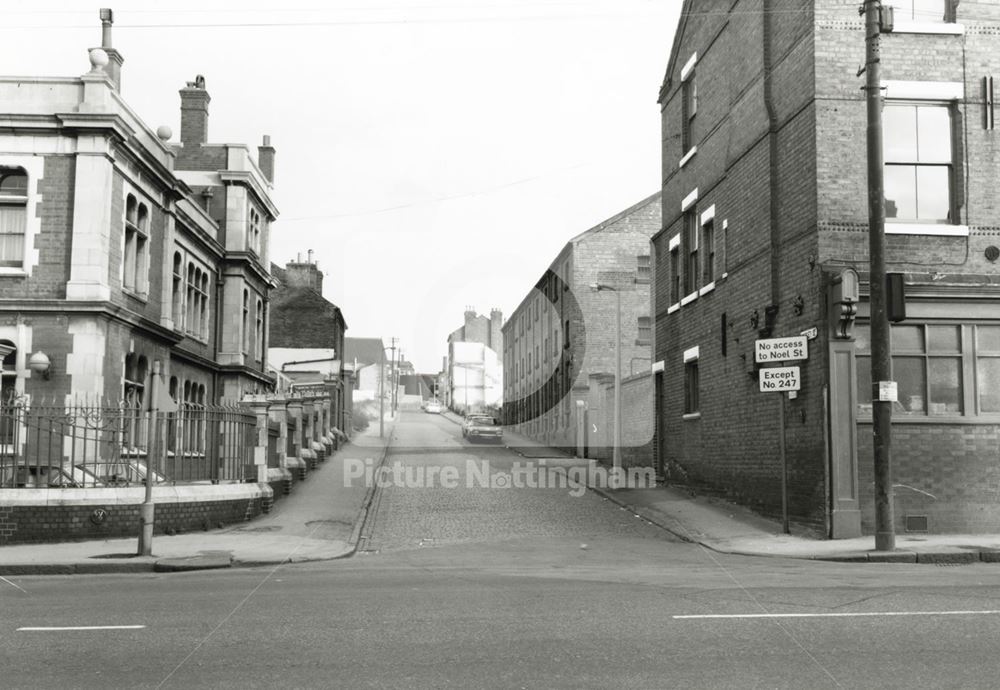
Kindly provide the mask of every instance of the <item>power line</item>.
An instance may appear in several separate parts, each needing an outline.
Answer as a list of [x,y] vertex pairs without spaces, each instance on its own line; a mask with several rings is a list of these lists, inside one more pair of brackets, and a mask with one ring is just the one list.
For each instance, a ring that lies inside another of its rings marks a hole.
[[[465,198],[480,196],[533,181],[550,177],[552,174],[543,174],[516,180],[496,186],[470,192],[427,199],[371,210],[347,213],[285,218],[281,219],[283,223],[313,220],[328,220],[376,215],[426,205]],[[559,170],[562,172],[587,167],[592,164],[582,163]]]

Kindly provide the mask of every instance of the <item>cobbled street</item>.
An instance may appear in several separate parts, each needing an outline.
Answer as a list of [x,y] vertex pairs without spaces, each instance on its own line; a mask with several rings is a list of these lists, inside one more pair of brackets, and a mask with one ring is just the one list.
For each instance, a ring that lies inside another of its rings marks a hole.
[[[531,488],[530,484],[552,483],[549,468],[567,468],[574,463],[564,458],[526,458],[506,446],[490,441],[470,441],[462,438],[460,425],[447,416],[404,413],[396,426],[387,465],[400,465],[410,478],[428,477],[432,468],[453,468],[458,477],[455,488],[444,488],[439,481],[428,487],[392,484],[379,491],[369,520],[367,552],[381,552],[438,546],[524,540],[578,539],[580,548],[622,540],[677,541],[673,536],[577,485],[568,487]],[[496,486],[482,486],[483,467],[503,477]],[[526,479],[512,487],[505,479],[508,472]]]

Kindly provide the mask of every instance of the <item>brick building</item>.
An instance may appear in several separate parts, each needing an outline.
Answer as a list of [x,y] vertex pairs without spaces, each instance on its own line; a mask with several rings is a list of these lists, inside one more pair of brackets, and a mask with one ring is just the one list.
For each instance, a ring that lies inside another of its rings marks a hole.
[[469,411],[486,411],[498,409],[502,401],[503,391],[503,369],[500,357],[503,350],[502,313],[498,308],[491,310],[490,316],[478,315],[473,308],[465,310],[463,326],[448,335],[448,352],[444,364],[445,381],[443,402],[450,408],[463,414]]
[[310,252],[306,261],[288,262],[283,269],[272,263],[270,271],[278,284],[272,292],[270,306],[268,364],[292,380],[292,390],[305,385],[324,384],[328,386],[332,403],[331,413],[334,427],[346,433],[351,427],[350,417],[354,386],[353,367],[345,367],[345,336],[347,325],[340,308],[322,296],[323,274]]
[[266,138],[255,162],[246,146],[207,144],[208,95],[201,76],[181,91],[181,144],[170,143],[169,127],[149,128],[125,102],[120,92],[122,57],[111,45],[111,11],[103,11],[103,48],[90,51],[90,72],[74,78],[1,77],[0,86],[4,125],[0,138],[0,348],[4,356],[3,399],[26,395],[54,400],[92,399],[125,400],[145,410],[154,366],[160,367],[166,392],[177,402],[199,405],[230,401],[272,385],[265,363],[268,290],[271,285],[267,259],[269,228],[278,213],[270,198],[275,154]]
[[[864,80],[865,30],[856,4],[833,2],[688,0],[683,7],[662,89],[663,230],[653,239],[658,451],[669,477],[711,488],[773,516],[781,513],[783,474],[787,477],[787,509],[791,519],[836,538],[872,531],[874,521],[868,291],[868,233]],[[898,1],[893,31],[882,36],[888,270],[904,274],[908,318],[892,327],[893,368],[900,395],[894,407],[893,462],[897,530],[995,531],[1000,520],[998,442],[1000,435],[1000,250],[1000,202],[994,186],[1000,170],[1000,142],[994,129],[991,74],[1000,68],[1000,6],[983,3]],[[810,337],[797,397],[760,392],[755,340],[804,334]],[[832,299],[851,284],[854,270],[861,276],[855,323]]]
[[[650,369],[650,237],[661,228],[660,192],[656,193],[568,241],[503,326],[504,396],[504,422],[530,438],[577,451],[589,457],[606,457],[610,440],[602,431],[606,424],[593,422],[611,417],[604,388],[614,380],[616,316],[619,297],[621,305],[621,354],[623,379]],[[650,439],[622,437],[625,445],[644,446]],[[613,290],[593,290],[592,284],[607,286]]]

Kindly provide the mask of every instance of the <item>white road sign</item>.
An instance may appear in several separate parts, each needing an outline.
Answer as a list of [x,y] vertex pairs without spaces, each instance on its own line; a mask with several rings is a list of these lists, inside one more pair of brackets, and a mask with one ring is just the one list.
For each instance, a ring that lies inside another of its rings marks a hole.
[[779,392],[796,391],[800,390],[800,368],[796,366],[792,367],[764,368],[760,369],[759,383],[761,392]]
[[803,360],[808,358],[807,336],[796,336],[783,338],[761,339],[755,342],[755,362],[760,363],[767,363],[797,360]]

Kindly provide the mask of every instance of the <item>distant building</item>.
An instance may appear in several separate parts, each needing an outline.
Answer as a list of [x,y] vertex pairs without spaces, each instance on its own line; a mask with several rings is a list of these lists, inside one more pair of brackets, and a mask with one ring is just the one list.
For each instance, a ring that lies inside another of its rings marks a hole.
[[502,312],[496,309],[491,310],[490,317],[480,316],[472,308],[465,310],[463,326],[451,333],[448,338],[448,354],[445,360],[445,402],[451,409],[464,414],[470,411],[498,410],[502,403],[503,368],[499,353],[503,350]]
[[[361,338],[347,337],[344,344],[345,362],[355,373],[355,385],[353,393],[353,400],[357,402],[377,399],[385,372],[388,371],[389,359],[385,354],[385,347],[381,338]],[[385,394],[389,395],[388,378],[385,382]]]
[[[590,456],[607,457],[611,441],[607,422],[612,418],[604,385],[614,383],[616,316],[620,297],[622,378],[649,373],[651,361],[650,270],[650,237],[660,230],[661,208],[659,192],[569,240],[503,326],[503,357],[505,376],[503,402],[504,421],[528,437]],[[650,438],[623,437],[625,445],[648,447]],[[647,405],[622,411],[627,414],[652,416],[652,409]],[[630,397],[626,402],[647,399],[641,395]],[[599,293],[590,286],[601,284]]]
[[325,384],[331,388],[333,426],[347,433],[351,427],[350,420],[353,380],[344,363],[345,335],[347,326],[340,308],[322,296],[323,276],[318,264],[312,260],[311,251],[306,261],[288,262],[284,269],[272,264],[271,271],[278,283],[272,294],[268,357],[270,366],[292,380],[292,391],[298,386]]

